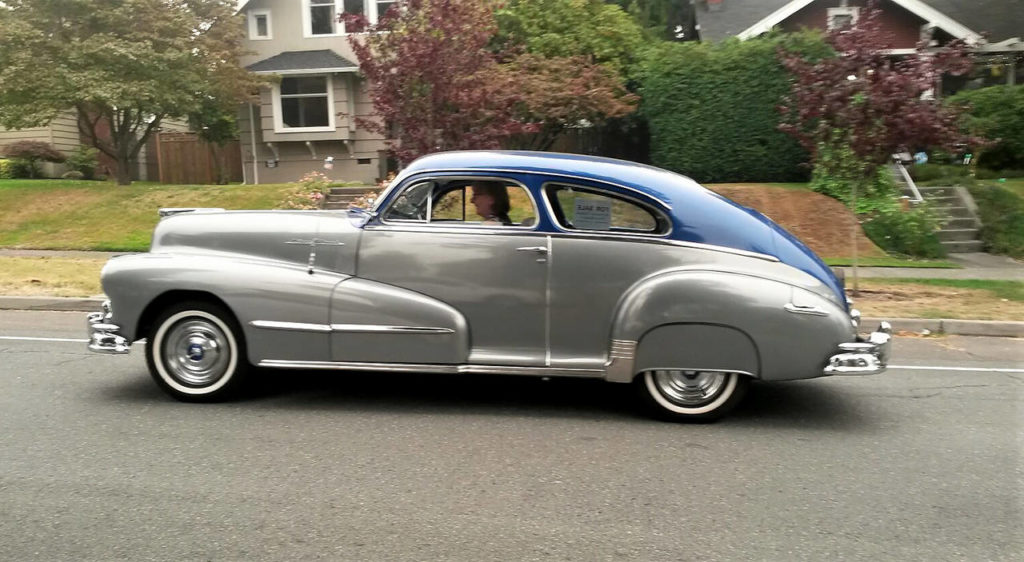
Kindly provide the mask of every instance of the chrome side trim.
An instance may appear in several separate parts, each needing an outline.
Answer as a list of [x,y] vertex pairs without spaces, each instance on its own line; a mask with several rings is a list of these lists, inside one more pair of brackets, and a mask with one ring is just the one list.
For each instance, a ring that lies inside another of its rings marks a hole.
[[313,332],[326,333],[332,331],[329,325],[305,323],[287,322],[271,321],[255,320],[249,322],[250,325],[257,328],[291,331]]
[[788,303],[784,305],[784,309],[788,312],[798,314],[817,316],[828,316],[829,312],[826,310],[816,306],[797,305],[792,303]]
[[454,333],[454,329],[439,327],[399,326],[364,324],[333,324],[329,325],[321,324],[286,322],[256,320],[248,323],[252,326],[257,328],[323,333],[343,332],[350,333],[381,333],[404,334],[447,334]]
[[499,374],[533,376],[547,376],[599,378],[604,377],[604,369],[583,369],[493,365],[457,365],[393,363],[347,362],[264,360],[259,363],[260,367],[287,369],[331,370],[372,371],[442,374]]
[[631,382],[635,374],[634,370],[635,366],[635,355],[638,341],[629,340],[618,340],[612,339],[609,351],[609,360],[606,365],[606,377],[609,382],[615,382],[626,383]]
[[382,325],[360,324],[330,324],[330,331],[335,332],[358,333],[384,333],[407,334],[446,334],[455,333],[455,330],[449,328],[437,327],[402,326]]

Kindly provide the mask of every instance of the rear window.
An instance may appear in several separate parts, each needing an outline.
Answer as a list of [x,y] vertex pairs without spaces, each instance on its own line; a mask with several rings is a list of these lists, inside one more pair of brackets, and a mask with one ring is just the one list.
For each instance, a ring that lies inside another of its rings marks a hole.
[[556,222],[564,229],[569,230],[634,234],[663,234],[669,231],[669,222],[661,213],[652,209],[645,205],[615,193],[588,187],[582,187],[558,183],[550,183],[545,186],[545,194],[554,212]]

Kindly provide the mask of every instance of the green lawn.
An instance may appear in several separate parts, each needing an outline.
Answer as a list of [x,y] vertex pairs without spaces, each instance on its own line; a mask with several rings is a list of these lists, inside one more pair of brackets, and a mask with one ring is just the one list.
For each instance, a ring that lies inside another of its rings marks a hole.
[[168,185],[145,182],[137,182],[130,186],[121,186],[108,182],[61,180],[0,180],[0,247],[122,251],[143,251],[148,249],[153,228],[158,221],[157,210],[162,207],[220,207],[228,209],[270,209],[281,203],[296,184],[203,186],[197,185]]
[[1007,178],[1004,182],[1000,182],[997,180],[983,180],[978,183],[989,184],[999,185],[1012,191],[1024,199],[1024,178]]

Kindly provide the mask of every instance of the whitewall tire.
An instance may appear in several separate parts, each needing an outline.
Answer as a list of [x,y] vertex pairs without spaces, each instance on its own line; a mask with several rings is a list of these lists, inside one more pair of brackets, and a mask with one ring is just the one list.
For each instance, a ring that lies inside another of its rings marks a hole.
[[732,372],[669,370],[651,370],[639,374],[634,383],[642,401],[650,412],[657,417],[670,421],[692,421],[703,422],[717,420],[732,410],[745,396],[750,380],[748,375]]
[[221,306],[204,302],[190,302],[173,306],[162,312],[152,326],[146,348],[146,358],[150,373],[159,386],[171,396],[182,401],[203,402],[222,400],[234,393],[240,386],[249,367],[246,357],[244,339],[233,316]]

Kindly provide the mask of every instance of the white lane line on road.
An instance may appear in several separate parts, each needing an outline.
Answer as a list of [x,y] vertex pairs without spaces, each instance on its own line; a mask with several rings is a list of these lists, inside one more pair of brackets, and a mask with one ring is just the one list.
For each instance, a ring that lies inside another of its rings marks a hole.
[[992,372],[1024,373],[1024,369],[1006,368],[955,367],[939,366],[890,365],[888,365],[887,369],[925,370],[956,371],[969,371]]
[[0,340],[25,341],[34,341],[57,342],[82,343],[88,343],[89,340],[85,339],[56,338],[34,337],[1,336],[0,336]]

